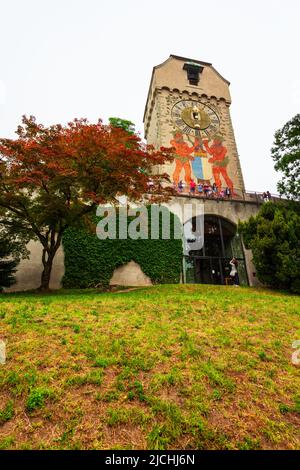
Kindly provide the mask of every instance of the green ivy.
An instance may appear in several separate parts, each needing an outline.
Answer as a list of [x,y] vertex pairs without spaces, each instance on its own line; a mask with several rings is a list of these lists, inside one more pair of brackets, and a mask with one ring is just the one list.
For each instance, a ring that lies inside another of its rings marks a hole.
[[[65,256],[65,273],[63,279],[63,287],[68,288],[87,288],[101,285],[105,287],[109,285],[110,280],[116,268],[125,264],[132,260],[139,264],[143,272],[155,283],[179,283],[182,266],[182,241],[173,237],[175,224],[181,224],[175,214],[170,213],[171,225],[171,239],[162,239],[162,229],[160,220],[159,240],[145,239],[140,238],[136,240],[129,239],[99,240],[94,230],[93,232],[84,227],[80,228],[68,228],[63,237],[63,245]],[[150,207],[148,207],[149,233],[150,233],[151,216]],[[100,218],[93,217],[92,222],[96,225]],[[128,224],[133,219],[128,217]],[[118,230],[118,216],[117,218],[117,234]]]

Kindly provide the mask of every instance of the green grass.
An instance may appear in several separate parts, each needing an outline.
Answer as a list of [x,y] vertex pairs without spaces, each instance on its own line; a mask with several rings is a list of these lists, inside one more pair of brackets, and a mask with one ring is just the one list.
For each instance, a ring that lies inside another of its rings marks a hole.
[[8,401],[4,408],[1,410],[0,411],[0,426],[4,424],[5,422],[10,420],[13,417],[14,413],[13,401],[11,400],[9,401]]
[[292,342],[300,338],[300,297],[263,289],[194,285],[164,285],[120,293],[100,293],[94,290],[62,291],[45,295],[33,293],[0,295],[0,338],[6,339],[7,363],[0,366],[0,449],[300,449],[300,369],[291,363]]
[[26,403],[25,407],[28,412],[32,412],[40,408],[44,407],[45,403],[46,400],[52,397],[53,397],[53,393],[51,390],[44,388],[36,388],[31,390],[30,390]]

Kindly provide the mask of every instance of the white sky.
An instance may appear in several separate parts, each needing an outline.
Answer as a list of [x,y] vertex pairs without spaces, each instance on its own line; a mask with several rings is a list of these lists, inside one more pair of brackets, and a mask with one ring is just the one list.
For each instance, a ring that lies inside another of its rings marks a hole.
[[209,62],[231,83],[232,106],[231,112],[246,188],[252,190],[276,192],[276,185],[279,175],[275,173],[270,155],[274,132],[300,111],[300,72],[299,49],[300,0],[190,0],[186,2],[177,0],[0,0],[0,58],[0,136],[12,138],[23,114],[33,114],[44,124],[65,123],[76,117],[85,117],[94,122],[100,117],[106,122],[109,116],[117,116],[134,121],[137,129],[143,133],[142,118],[153,66],[159,64],[173,54]]

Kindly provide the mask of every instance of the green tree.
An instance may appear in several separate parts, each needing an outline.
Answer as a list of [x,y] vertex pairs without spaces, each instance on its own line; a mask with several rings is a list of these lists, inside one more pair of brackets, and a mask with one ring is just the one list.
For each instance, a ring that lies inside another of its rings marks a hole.
[[275,170],[276,170],[282,173],[282,177],[277,186],[279,193],[291,199],[300,200],[300,114],[297,114],[280,129],[276,131],[274,143],[271,152],[272,157],[275,162]]
[[115,117],[110,117],[109,120],[109,124],[113,127],[121,128],[122,129],[132,135],[135,133],[135,124],[132,122],[128,120],[125,120],[121,118]]
[[12,255],[14,251],[14,248],[9,241],[5,238],[0,237],[0,293],[5,287],[9,287],[15,283],[15,279],[14,275],[16,271],[16,268],[18,264],[18,259],[14,258]]
[[287,289],[300,294],[300,211],[298,203],[277,203],[269,202],[262,205],[257,217],[251,217],[248,221],[239,224],[239,230],[243,237],[246,248],[251,249],[253,254],[253,261],[256,268],[258,278],[261,282],[274,288]]

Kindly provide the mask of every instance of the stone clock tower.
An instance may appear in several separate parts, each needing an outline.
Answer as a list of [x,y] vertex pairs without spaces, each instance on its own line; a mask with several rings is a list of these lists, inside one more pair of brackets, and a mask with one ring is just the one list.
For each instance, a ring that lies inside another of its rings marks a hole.
[[171,55],[166,61],[159,65],[154,67],[147,99],[144,116],[145,136],[148,143],[153,145],[157,148],[161,146],[174,147],[176,151],[176,157],[174,162],[161,168],[161,172],[167,172],[170,176],[171,181],[177,185],[180,180],[189,185],[191,178],[197,183],[216,185],[220,191],[228,187],[238,196],[244,192],[244,184],[229,110],[231,102],[229,82],[209,63]]
[[[238,272],[241,285],[256,284],[255,270],[251,260],[251,252],[245,249],[237,229],[239,221],[247,220],[251,215],[256,215],[262,202],[256,194],[246,193],[230,114],[231,97],[229,90],[229,82],[209,63],[171,55],[166,61],[154,67],[144,113],[144,124],[146,141],[156,147],[173,147],[175,156],[173,163],[158,168],[159,172],[168,174],[178,192],[168,204],[169,209],[174,212],[174,207],[181,207],[176,214],[180,215],[192,196],[193,204],[204,211],[204,242],[202,248],[183,252],[183,282],[198,283],[226,284],[231,283],[230,272],[230,262],[233,256],[238,260]],[[198,215],[188,220],[193,225]],[[186,220],[180,219],[186,225]]]

